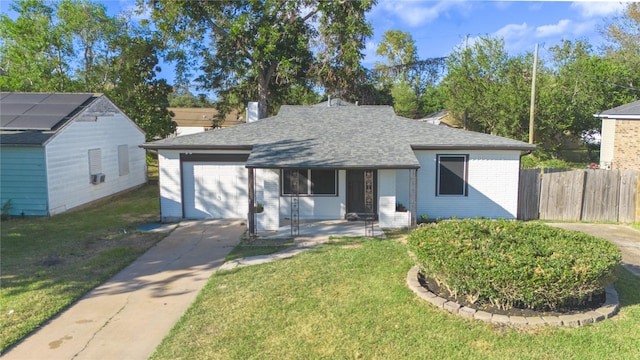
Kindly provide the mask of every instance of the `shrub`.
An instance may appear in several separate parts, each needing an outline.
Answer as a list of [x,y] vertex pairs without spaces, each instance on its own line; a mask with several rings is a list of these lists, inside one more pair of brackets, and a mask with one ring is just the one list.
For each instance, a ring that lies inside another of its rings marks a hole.
[[9,213],[12,209],[13,208],[11,199],[9,199],[1,206],[0,211],[0,218],[1,220],[5,220],[9,219],[10,216]]
[[503,220],[468,220],[444,221],[416,229],[408,236],[408,245],[418,261],[422,274],[434,280],[457,298],[462,297],[473,303],[496,306],[503,309],[515,308],[528,308],[536,310],[558,310],[581,304],[604,291],[604,287],[614,281],[614,269],[620,261],[620,251],[612,244],[605,240],[581,233],[555,228],[542,224]]
[[572,163],[564,160],[558,159],[546,159],[546,160],[536,157],[533,155],[530,155],[521,157],[521,168],[524,169],[542,168],[561,169],[585,169],[585,164],[577,163]]

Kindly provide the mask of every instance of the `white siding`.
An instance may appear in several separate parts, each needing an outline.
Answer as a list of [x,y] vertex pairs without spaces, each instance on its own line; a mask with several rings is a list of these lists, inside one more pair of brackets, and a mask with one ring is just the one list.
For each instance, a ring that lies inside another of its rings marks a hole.
[[[112,115],[98,116],[95,121],[78,121],[79,116],[58,132],[54,138],[46,146],[47,176],[50,214],[53,215],[84,204],[128,189],[146,183],[146,159],[145,150],[139,147],[145,140],[145,134],[119,111]],[[90,178],[89,149],[100,149],[101,157],[100,172],[105,174],[105,183],[91,184]],[[118,145],[127,145],[129,149],[130,172],[124,176],[119,176]]]
[[[346,211],[346,199],[345,195],[346,189],[346,171],[342,170],[338,170],[338,196],[300,196],[300,211],[299,215],[301,219],[327,220],[344,219]],[[280,218],[290,218],[291,214],[290,206],[291,196],[280,196]]]
[[256,215],[257,222],[256,223],[258,231],[276,231],[279,227],[279,209],[280,205],[279,196],[279,170],[275,169],[256,169],[256,200],[264,205],[264,212]]
[[[378,170],[378,210],[379,226],[382,228],[397,228],[408,227],[410,224],[410,211],[402,212],[396,212],[396,206],[399,201],[406,207],[409,207],[408,194],[408,182],[409,170]],[[399,194],[403,194],[405,200],[400,200]]]
[[198,133],[204,132],[206,130],[205,127],[191,126],[176,126],[175,136],[180,136]]
[[[418,219],[422,215],[427,215],[432,219],[440,217],[445,218],[453,217],[466,218],[480,217],[495,218],[515,218],[517,214],[519,168],[519,151],[450,151],[416,151],[416,155],[422,167],[418,170]],[[436,196],[436,154],[469,154],[468,175],[468,196]]]
[[183,218],[182,209],[181,177],[180,160],[180,153],[176,151],[159,150],[158,154],[160,198],[161,216],[162,221],[174,221]]
[[384,228],[392,227],[396,208],[396,177],[395,170],[378,170],[378,206],[379,222],[381,227]]
[[600,152],[600,162],[599,167],[605,169],[610,169],[613,162],[615,138],[616,119],[602,119],[601,143]]
[[402,203],[405,207],[409,208],[410,203],[410,170],[396,170],[396,202]]

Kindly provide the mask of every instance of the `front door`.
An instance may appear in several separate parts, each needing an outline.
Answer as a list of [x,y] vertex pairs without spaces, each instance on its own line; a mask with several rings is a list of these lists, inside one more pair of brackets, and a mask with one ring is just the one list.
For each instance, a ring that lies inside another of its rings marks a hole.
[[[346,170],[346,205],[348,214],[354,214],[377,213],[377,171],[373,169],[368,170]],[[367,197],[371,203],[371,209],[367,209]],[[369,173],[372,178],[373,179],[367,180],[366,173]],[[372,181],[371,186],[367,186],[367,181]]]

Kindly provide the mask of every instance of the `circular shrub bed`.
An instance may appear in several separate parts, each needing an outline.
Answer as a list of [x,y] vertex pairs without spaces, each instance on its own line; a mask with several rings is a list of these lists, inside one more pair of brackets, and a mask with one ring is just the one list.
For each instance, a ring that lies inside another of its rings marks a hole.
[[615,268],[621,258],[620,251],[608,241],[585,234],[552,227],[542,224],[503,220],[468,219],[464,220],[450,220],[429,224],[413,231],[408,237],[409,248],[416,256],[422,275],[434,280],[454,297],[479,306],[485,305],[505,309],[517,308],[544,311],[560,311],[582,305],[603,292],[605,287],[613,282]]

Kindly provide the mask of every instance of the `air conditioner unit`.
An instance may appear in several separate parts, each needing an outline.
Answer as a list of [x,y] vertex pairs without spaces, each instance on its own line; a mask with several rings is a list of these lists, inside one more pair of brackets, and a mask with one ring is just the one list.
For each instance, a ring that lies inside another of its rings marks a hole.
[[91,183],[94,184],[104,183],[106,175],[102,173],[98,173],[100,174],[92,174],[90,177]]

